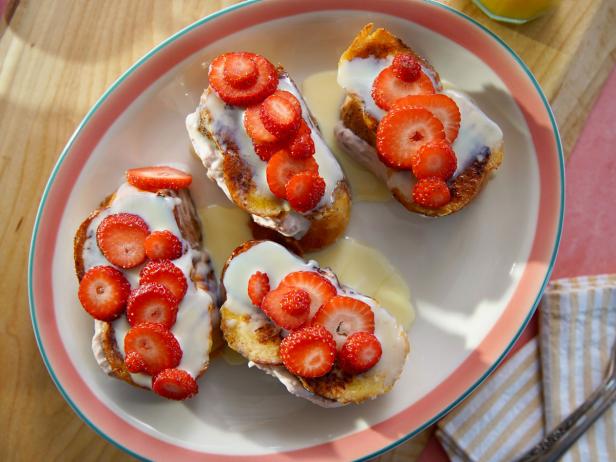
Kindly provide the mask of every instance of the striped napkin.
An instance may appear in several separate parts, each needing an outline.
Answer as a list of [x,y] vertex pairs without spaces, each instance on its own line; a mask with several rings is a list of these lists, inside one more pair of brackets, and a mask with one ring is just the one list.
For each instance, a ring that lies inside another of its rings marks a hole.
[[[549,284],[541,302],[539,320],[539,336],[529,342],[492,375],[461,405],[438,424],[437,436],[453,462],[464,461],[511,461],[541,441],[546,433],[559,424],[602,382],[612,345],[616,338],[616,274],[557,280]],[[616,409],[610,408],[563,457],[563,462],[616,460]]]

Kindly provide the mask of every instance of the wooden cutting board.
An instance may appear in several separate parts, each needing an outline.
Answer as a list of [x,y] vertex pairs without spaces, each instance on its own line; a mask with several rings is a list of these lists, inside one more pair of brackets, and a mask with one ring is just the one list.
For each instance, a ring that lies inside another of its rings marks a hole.
[[[37,205],[47,178],[63,146],[88,109],[110,84],[137,59],[166,37],[196,20],[237,1],[173,0],[100,0],[96,1],[70,0],[0,0],[0,9],[8,4],[7,23],[0,26],[0,185],[3,197],[0,207],[0,260],[4,270],[0,279],[0,299],[4,301],[0,318],[0,410],[0,460],[78,460],[83,461],[130,460],[129,456],[105,441],[74,414],[55,388],[41,360],[34,339],[28,311],[26,275],[28,246]],[[492,22],[467,0],[445,2],[473,17],[499,35],[521,56],[538,78],[554,108],[567,154],[571,151],[589,110],[616,57],[616,3],[611,0],[564,0],[557,12],[526,25],[512,26]],[[424,434],[381,457],[380,461],[412,461],[422,448],[428,435]]]

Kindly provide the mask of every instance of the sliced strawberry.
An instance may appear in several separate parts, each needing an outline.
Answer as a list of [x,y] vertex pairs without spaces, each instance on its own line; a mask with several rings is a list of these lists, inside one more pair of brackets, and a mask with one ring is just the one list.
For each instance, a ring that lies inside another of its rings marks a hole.
[[412,53],[399,53],[394,58],[392,64],[392,71],[396,77],[406,82],[412,82],[418,79],[421,73],[421,66],[419,62]]
[[268,97],[259,105],[260,109],[260,116],[263,124],[268,131],[278,137],[284,137],[296,132],[302,120],[301,115],[301,111],[298,111],[296,106],[286,97],[274,93]]
[[168,330],[175,324],[178,307],[178,301],[169,289],[158,283],[148,283],[139,286],[138,288],[132,291],[128,299],[126,311],[127,320],[132,327],[146,322],[151,323],[159,323]]
[[300,115],[301,118],[302,113],[302,109],[301,104],[297,98],[290,92],[282,90],[277,90],[274,94],[282,97],[289,101]]
[[286,151],[282,150],[272,156],[267,165],[266,170],[266,178],[271,191],[276,196],[286,200],[286,186],[289,180],[296,174],[306,171],[318,173],[318,165],[314,158],[298,159],[291,158]]
[[285,286],[298,288],[307,292],[310,296],[311,304],[309,317],[312,318],[322,305],[328,302],[332,297],[336,296],[337,291],[334,285],[327,279],[316,272],[308,271],[300,271],[289,273],[281,282],[279,287]]
[[190,398],[194,396],[198,393],[198,386],[196,381],[187,371],[180,369],[165,369],[152,378],[152,390],[157,394],[166,398],[174,400],[182,400]]
[[144,323],[129,329],[124,338],[124,350],[126,356],[135,353],[140,356],[144,364],[143,372],[150,375],[155,375],[164,369],[173,368],[179,364],[182,357],[182,350],[175,336],[161,325],[157,323]]
[[120,213],[105,217],[99,225],[96,233],[97,243],[105,258],[113,264],[122,268],[132,268],[142,263],[146,257],[144,245],[144,241],[149,233],[148,225],[137,215],[125,213]]
[[[278,74],[275,66],[262,56],[250,53],[241,53],[243,59],[248,56],[255,62],[257,68],[258,74],[257,78],[254,84],[245,88],[241,87],[235,87],[225,80],[225,63],[229,57],[233,57],[237,53],[227,53],[220,55],[211,62],[208,75],[210,85],[213,89],[224,102],[230,105],[245,107],[251,106],[261,102],[275,91],[278,85]],[[230,69],[235,66],[234,64],[228,67]]]
[[284,143],[276,142],[275,143],[253,144],[255,152],[260,159],[266,162],[276,153],[281,150],[289,150],[284,147]]
[[414,185],[412,193],[413,201],[422,206],[429,208],[438,208],[443,206],[450,202],[451,198],[451,193],[445,181],[439,178],[422,178]]
[[313,156],[315,153],[315,145],[311,135],[311,130],[307,123],[302,119],[299,127],[295,134],[288,144],[289,155],[294,158],[301,159],[307,158]]
[[320,326],[313,326],[300,329],[293,332],[283,339],[280,345],[280,356],[285,367],[292,373],[298,376],[308,378],[320,377],[328,373],[332,368],[335,360],[336,350],[336,345],[331,335],[327,330]]
[[295,291],[296,289],[292,287],[278,287],[278,288],[269,292],[263,299],[261,304],[261,308],[263,311],[275,324],[284,329],[293,330],[298,328],[305,324],[308,319],[308,311],[296,315],[292,315],[283,309],[283,299],[286,303],[290,303],[287,296]]
[[316,324],[324,326],[333,336],[339,349],[349,336],[357,332],[364,332],[373,333],[375,325],[374,320],[374,313],[369,305],[355,298],[344,296],[335,296],[321,307],[312,320],[312,325]]
[[413,95],[402,98],[395,102],[393,108],[401,107],[405,106],[410,107],[419,107],[429,110],[434,116],[440,120],[444,127],[447,141],[451,144],[456,139],[460,128],[461,116],[459,109],[455,101],[445,94],[434,94],[432,95]]
[[182,245],[179,239],[174,234],[167,230],[155,231],[148,235],[144,242],[145,252],[148,258],[153,260],[166,259],[173,260],[179,258],[182,254]]
[[380,342],[375,335],[367,332],[356,332],[348,337],[341,349],[338,356],[338,366],[345,372],[349,374],[359,374],[365,372],[373,367],[380,359],[382,355],[382,350]]
[[288,288],[290,289],[282,298],[280,302],[282,310],[288,314],[295,317],[307,318],[309,314],[311,302],[310,296],[305,290],[294,288]]
[[408,95],[421,94],[433,94],[435,91],[430,79],[425,73],[421,72],[416,80],[409,82],[397,78],[391,66],[382,70],[373,83],[372,92],[372,96],[376,104],[385,111],[389,110],[397,100]]
[[244,128],[249,136],[255,144],[271,144],[279,142],[279,138],[269,131],[267,129],[263,123],[260,114],[260,105],[252,106],[247,108],[244,113],[243,120]]
[[224,81],[234,88],[241,89],[246,89],[252,87],[256,82],[259,75],[257,64],[252,53],[240,52],[235,53],[228,53],[224,61],[223,68],[223,77]]
[[285,188],[286,192],[286,197],[292,208],[299,212],[308,212],[317,206],[325,192],[325,181],[319,175],[312,172],[302,172],[293,176],[287,183]]
[[126,177],[128,182],[132,185],[140,189],[150,191],[156,191],[160,189],[170,189],[177,190],[186,188],[192,183],[192,175],[175,168],[164,166],[156,166],[154,167],[145,167],[126,170]]
[[104,321],[110,321],[118,317],[125,308],[130,291],[130,285],[122,273],[122,272],[110,266],[96,266],[87,271],[80,282],[78,293],[78,297],[83,307],[90,315],[96,319]]
[[437,177],[447,181],[454,173],[457,166],[457,158],[450,144],[444,140],[437,140],[426,144],[420,147],[417,155],[412,158],[412,170],[415,177],[419,179],[431,177]]
[[130,352],[132,353],[127,354],[124,361],[127,369],[133,373],[140,373],[145,371],[145,363],[142,358],[139,354],[135,352]]
[[442,123],[426,109],[410,107],[399,107],[390,111],[383,117],[378,126],[376,144],[378,154],[383,163],[393,168],[400,169],[411,169],[413,156],[416,155],[421,146],[432,141],[446,138]]
[[179,303],[184,296],[187,290],[187,281],[182,271],[169,260],[159,260],[149,262],[140,272],[140,285],[156,283],[163,285],[170,291]]
[[263,299],[267,294],[270,290],[269,278],[267,274],[262,272],[257,271],[249,277],[248,286],[248,295],[250,299],[253,304],[260,307]]

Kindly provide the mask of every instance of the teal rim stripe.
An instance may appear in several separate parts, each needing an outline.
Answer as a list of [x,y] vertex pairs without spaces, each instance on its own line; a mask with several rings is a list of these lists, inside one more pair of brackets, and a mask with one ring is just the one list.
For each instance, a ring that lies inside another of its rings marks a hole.
[[[70,151],[76,139],[99,108],[124,80],[159,51],[194,29],[223,15],[243,7],[263,1],[264,0],[246,0],[239,3],[220,10],[197,21],[174,34],[149,51],[120,76],[103,94],[88,112],[68,141],[61,153],[51,173],[43,192],[35,219],[28,260],[28,296],[32,323],[37,345],[49,374],[60,393],[76,414],[102,438],[136,458],[142,460],[148,460],[109,437],[84,415],[68,395],[59,381],[43,348],[34,307],[33,280],[33,267],[35,248],[41,218],[48,195],[57,174],[63,162]],[[548,113],[554,134],[558,151],[561,186],[560,213],[556,239],[547,273],[538,294],[528,315],[508,346],[491,367],[462,395],[439,413],[415,430],[387,446],[356,460],[365,461],[383,454],[408,440],[439,420],[459,404],[483,382],[500,363],[515,343],[525,328],[535,311],[552,272],[561,238],[565,203],[564,186],[564,158],[560,136],[552,110],[540,86],[532,73],[515,52],[499,37],[477,21],[449,6],[439,3],[435,0],[422,0],[427,3],[447,10],[472,23],[497,42],[509,53],[525,72],[535,87]]]

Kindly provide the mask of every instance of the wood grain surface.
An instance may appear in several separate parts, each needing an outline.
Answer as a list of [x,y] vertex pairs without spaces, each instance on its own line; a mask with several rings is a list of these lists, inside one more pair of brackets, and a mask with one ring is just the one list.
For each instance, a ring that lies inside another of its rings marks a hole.
[[[129,456],[105,441],[76,416],[55,388],[42,362],[34,340],[28,309],[26,276],[28,247],[36,209],[47,178],[63,146],[88,109],[109,85],[138,58],[166,37],[194,21],[236,1],[184,0],[180,1],[152,0],[10,0],[12,14],[8,23],[0,27],[0,188],[3,196],[0,208],[1,260],[0,297],[3,302],[0,326],[0,460],[46,460],[115,461],[130,460]],[[611,0],[565,0],[555,13],[523,26],[511,26],[495,23],[484,17],[468,0],[455,0],[448,3],[475,18],[502,37],[522,58],[536,75],[553,105],[567,152],[571,150],[591,105],[616,58],[616,3]],[[429,434],[425,433],[378,459],[382,462],[413,461]]]

